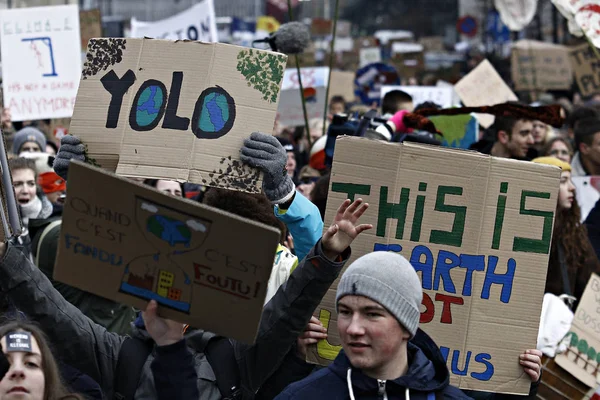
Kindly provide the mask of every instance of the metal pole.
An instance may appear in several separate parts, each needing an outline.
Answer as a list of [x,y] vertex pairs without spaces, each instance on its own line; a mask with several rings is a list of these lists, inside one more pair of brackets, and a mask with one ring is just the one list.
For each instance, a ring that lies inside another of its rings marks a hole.
[[326,124],[328,112],[329,96],[330,89],[331,83],[331,76],[333,65],[333,60],[335,56],[335,42],[337,31],[337,25],[339,14],[339,0],[336,0],[335,5],[333,25],[332,39],[330,49],[329,69],[329,73],[327,85],[326,90],[324,111],[323,124],[323,131],[322,136],[326,136]]

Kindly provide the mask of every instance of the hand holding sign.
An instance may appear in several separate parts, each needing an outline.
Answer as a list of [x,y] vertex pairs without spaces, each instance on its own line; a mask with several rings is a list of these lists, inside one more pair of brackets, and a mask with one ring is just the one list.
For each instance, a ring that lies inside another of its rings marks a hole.
[[325,233],[322,238],[322,245],[325,256],[331,260],[335,260],[337,256],[346,250],[357,236],[364,231],[372,229],[372,224],[364,224],[356,225],[359,219],[369,207],[368,203],[363,204],[363,200],[359,198],[350,204],[352,200],[346,199],[338,209],[333,223]]
[[540,350],[533,349],[527,350],[522,354],[520,356],[520,364],[522,365],[525,372],[530,378],[532,382],[536,382],[540,379],[541,375],[542,364],[541,363],[542,353]]
[[180,341],[183,340],[183,324],[168,319],[164,319],[158,316],[157,311],[158,306],[157,301],[153,300],[148,303],[145,311],[142,314],[146,329],[152,338],[158,346],[164,346],[171,345]]

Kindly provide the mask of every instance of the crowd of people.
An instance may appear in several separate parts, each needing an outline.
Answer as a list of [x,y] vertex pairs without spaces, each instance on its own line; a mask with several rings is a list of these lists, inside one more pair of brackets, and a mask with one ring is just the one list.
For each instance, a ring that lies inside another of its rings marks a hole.
[[[137,310],[53,280],[64,203],[68,195],[66,182],[71,159],[86,161],[84,144],[75,136],[66,136],[58,143],[47,133],[48,120],[12,126],[9,110],[2,110],[2,128],[10,153],[9,168],[23,224],[22,234],[15,240],[0,245],[0,400],[9,399],[317,399],[324,398],[441,399],[506,399],[527,397],[461,390],[450,385],[450,375],[437,344],[418,327],[423,289],[414,267],[401,255],[383,252],[371,253],[356,259],[342,274],[336,293],[337,328],[343,349],[331,365],[323,368],[305,362],[308,346],[327,338],[327,330],[313,313],[350,258],[352,241],[373,227],[360,221],[368,206],[362,199],[343,201],[332,221],[324,221],[329,187],[330,158],[327,132],[350,115],[359,119],[373,110],[351,104],[338,95],[330,100],[328,121],[310,120],[308,129],[276,125],[274,132],[249,133],[240,152],[242,162],[265,173],[262,194],[252,194],[160,179],[145,179],[142,183],[172,196],[186,198],[274,227],[282,231],[274,261],[256,342],[249,345],[158,316],[156,301],[149,302],[145,310]],[[564,106],[566,125],[558,130],[540,121],[501,115],[471,148],[484,154],[557,166],[562,170],[545,292],[570,297],[575,308],[592,273],[600,273],[600,206],[594,207],[583,222],[571,177],[600,175],[600,113],[592,100],[591,105]],[[405,117],[420,107],[438,107],[434,104],[414,104],[409,94],[392,90],[382,100],[379,123],[366,129],[365,137],[392,142],[412,141],[429,145],[442,145],[435,135],[407,128]],[[518,361],[531,381],[530,399],[535,396],[542,373],[542,352],[537,349],[517,349],[523,353]]]

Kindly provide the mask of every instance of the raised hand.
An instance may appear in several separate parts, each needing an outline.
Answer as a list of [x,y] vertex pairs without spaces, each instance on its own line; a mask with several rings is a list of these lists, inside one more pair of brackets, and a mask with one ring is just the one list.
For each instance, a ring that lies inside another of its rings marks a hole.
[[323,326],[320,320],[316,317],[312,316],[309,322],[304,331],[299,337],[297,341],[297,354],[300,359],[305,360],[307,353],[307,349],[310,344],[316,344],[320,340],[327,339],[327,330]]
[[142,317],[144,321],[146,329],[155,342],[159,346],[165,346],[173,344],[183,340],[183,334],[184,324],[179,323],[168,319],[163,319],[157,315],[157,310],[158,306],[156,300],[151,300],[147,306],[146,311],[142,312]]
[[81,161],[85,161],[85,147],[77,136],[68,135],[61,138],[61,145],[55,158],[53,166],[55,173],[67,181],[68,170],[70,162],[73,159]]
[[329,260],[334,260],[347,249],[356,237],[362,232],[373,228],[372,224],[358,224],[359,219],[369,207],[368,203],[363,203],[363,200],[360,198],[352,202],[348,199],[343,202],[338,209],[336,216],[332,224],[324,234],[322,238],[322,247],[325,255]]

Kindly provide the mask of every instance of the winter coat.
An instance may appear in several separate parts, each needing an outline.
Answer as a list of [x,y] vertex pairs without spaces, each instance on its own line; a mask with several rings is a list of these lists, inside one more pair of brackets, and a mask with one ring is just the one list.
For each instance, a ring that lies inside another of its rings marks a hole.
[[[9,243],[4,257],[0,262],[0,292],[6,293],[14,305],[39,324],[54,344],[56,352],[64,362],[78,369],[99,383],[108,399],[114,398],[115,392],[114,384],[117,364],[124,341],[133,339],[109,332],[103,327],[93,322],[78,309],[65,300],[56,290],[46,276],[20,251]],[[251,399],[265,381],[278,369],[300,334],[304,330],[314,311],[350,256],[349,248],[334,263],[326,258],[319,242],[299,265],[286,283],[278,291],[271,301],[264,307],[256,341],[253,345],[246,345],[232,341],[241,381],[240,385],[244,398]],[[201,400],[216,400],[221,398],[213,371],[204,354],[192,349],[197,377],[197,388]],[[147,358],[138,383],[134,399],[159,399],[152,376],[151,365],[155,357],[153,352]]]
[[290,207],[286,210],[282,210],[275,206],[275,214],[279,220],[285,223],[294,240],[295,253],[300,261],[302,260],[319,240],[323,233],[323,223],[319,209],[309,200],[304,196],[296,193]]
[[337,400],[358,399],[363,400],[374,399],[432,400],[441,399],[471,399],[466,394],[449,384],[449,372],[443,357],[435,343],[423,331],[419,330],[415,338],[408,343],[408,370],[405,375],[393,380],[378,380],[367,376],[359,369],[353,367],[348,358],[342,350],[330,366],[315,373],[303,380],[288,386],[283,393],[276,397],[276,400],[306,399],[315,400]]
[[197,384],[198,377],[194,365],[194,358],[192,353],[188,348],[185,341],[183,340],[174,344],[166,346],[157,346],[155,349],[155,357],[151,364],[151,368],[153,375],[158,400],[185,399],[196,399],[200,398]]

